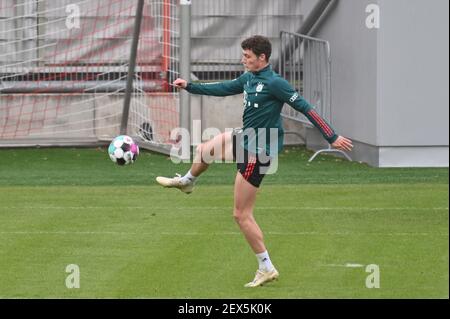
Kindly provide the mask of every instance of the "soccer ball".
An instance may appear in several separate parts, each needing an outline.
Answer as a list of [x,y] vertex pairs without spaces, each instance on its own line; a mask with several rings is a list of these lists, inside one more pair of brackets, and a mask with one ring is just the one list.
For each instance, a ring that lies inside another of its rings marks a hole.
[[127,165],[135,162],[139,154],[139,149],[138,145],[134,142],[132,138],[126,135],[120,135],[113,139],[109,146],[108,151],[111,160],[119,165]]

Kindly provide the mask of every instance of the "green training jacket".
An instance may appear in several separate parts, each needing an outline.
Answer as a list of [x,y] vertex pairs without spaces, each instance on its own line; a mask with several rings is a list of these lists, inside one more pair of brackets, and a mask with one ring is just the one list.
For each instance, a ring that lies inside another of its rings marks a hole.
[[[258,153],[265,148],[267,155],[272,156],[281,151],[283,147],[284,133],[281,116],[282,106],[286,103],[306,116],[314,126],[318,128],[325,139],[331,144],[337,139],[337,135],[334,130],[314,109],[304,98],[297,93],[287,81],[271,69],[273,68],[269,65],[258,72],[247,72],[234,80],[214,83],[188,83],[186,89],[189,93],[214,96],[229,96],[244,93],[243,132],[248,136],[242,146],[250,152],[254,152],[255,148]],[[276,133],[276,142],[270,139],[271,130],[272,128],[272,134]]]

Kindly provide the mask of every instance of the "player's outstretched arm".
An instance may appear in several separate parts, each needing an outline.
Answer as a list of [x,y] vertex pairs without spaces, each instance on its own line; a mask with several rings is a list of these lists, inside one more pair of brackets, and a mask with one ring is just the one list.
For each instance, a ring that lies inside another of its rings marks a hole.
[[332,143],[331,146],[339,150],[347,151],[351,151],[353,147],[352,141],[349,139],[339,135],[335,142]]
[[172,85],[178,88],[184,89],[192,94],[196,94],[214,96],[227,96],[239,94],[243,92],[243,87],[249,74],[244,73],[240,77],[230,81],[217,82],[211,83],[195,83],[189,82],[183,79],[179,78],[174,81]]

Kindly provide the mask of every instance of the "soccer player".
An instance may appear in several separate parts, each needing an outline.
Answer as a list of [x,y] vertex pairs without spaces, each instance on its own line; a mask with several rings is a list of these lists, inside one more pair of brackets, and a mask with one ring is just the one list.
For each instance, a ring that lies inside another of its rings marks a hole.
[[[237,79],[218,83],[189,83],[183,79],[176,79],[173,84],[179,88],[184,89],[193,94],[199,94],[215,96],[226,96],[244,93],[243,128],[221,134],[198,146],[191,169],[183,176],[179,175],[173,178],[157,177],[157,182],[167,188],[177,188],[186,193],[191,193],[198,177],[207,170],[212,160],[233,160],[237,162],[237,171],[234,188],[234,207],[233,216],[248,243],[256,255],[259,266],[253,281],[247,283],[244,287],[257,287],[278,278],[279,274],[271,261],[263,239],[263,234],[254,217],[253,212],[257,191],[267,171],[267,167],[282,148],[284,135],[280,113],[285,102],[296,110],[302,112],[320,131],[325,139],[336,149],[349,151],[353,148],[352,141],[342,136],[337,135],[332,127],[316,113],[312,106],[295,91],[286,80],[272,70],[269,60],[272,50],[271,42],[265,37],[256,35],[245,40],[241,44],[243,51],[242,62],[247,71]],[[277,133],[276,139],[270,138],[269,129],[275,129]],[[260,148],[262,137],[266,137],[264,146]],[[265,131],[261,135],[260,130]]]

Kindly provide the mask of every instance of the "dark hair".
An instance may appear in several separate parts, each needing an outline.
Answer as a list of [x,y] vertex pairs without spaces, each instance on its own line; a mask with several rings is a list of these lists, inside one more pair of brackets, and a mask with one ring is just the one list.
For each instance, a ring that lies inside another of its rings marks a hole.
[[270,42],[266,37],[258,35],[256,35],[251,37],[244,40],[241,44],[242,49],[245,50],[251,50],[257,56],[259,56],[264,53],[268,62],[272,52],[272,46]]

